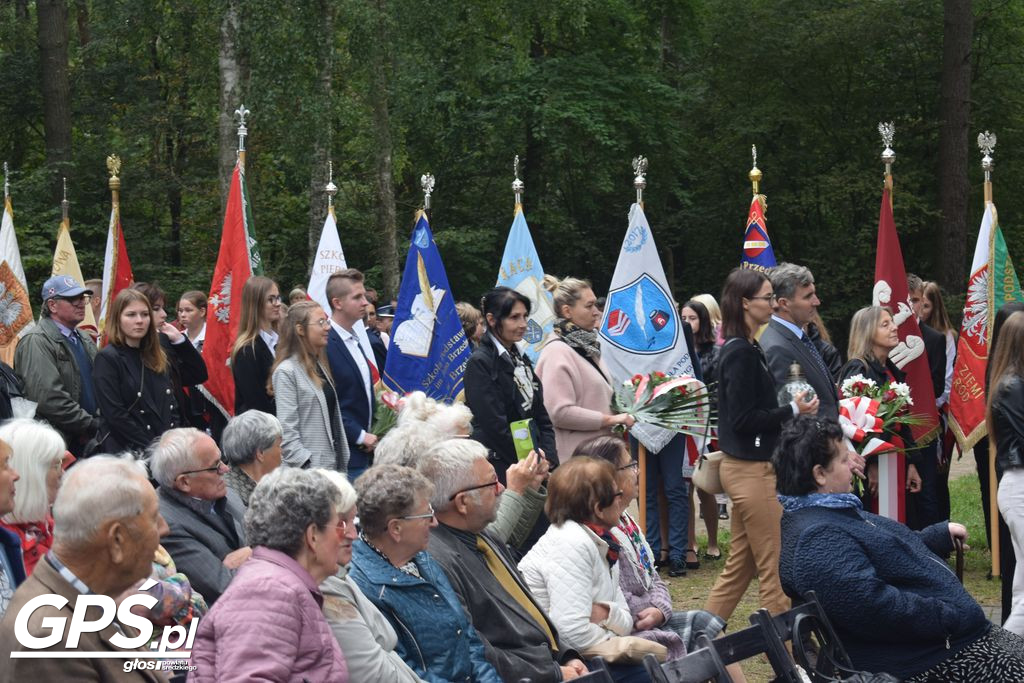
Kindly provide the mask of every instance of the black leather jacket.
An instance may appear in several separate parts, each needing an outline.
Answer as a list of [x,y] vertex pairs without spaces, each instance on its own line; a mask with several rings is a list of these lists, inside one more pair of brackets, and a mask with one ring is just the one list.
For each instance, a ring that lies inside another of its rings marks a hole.
[[1006,469],[1024,467],[1024,380],[1018,375],[1008,375],[1000,380],[996,386],[996,393],[991,405],[991,413],[997,446],[996,453],[996,469],[1000,477]]

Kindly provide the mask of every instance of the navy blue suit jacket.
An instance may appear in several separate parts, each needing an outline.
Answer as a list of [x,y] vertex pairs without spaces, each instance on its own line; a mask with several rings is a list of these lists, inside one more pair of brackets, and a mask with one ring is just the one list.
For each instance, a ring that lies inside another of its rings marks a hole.
[[368,398],[359,368],[349,349],[333,326],[329,331],[327,354],[330,369],[334,379],[337,398],[342,417],[343,427],[350,451],[349,467],[363,468],[369,464],[366,452],[356,443],[361,431],[371,431],[373,415],[368,401],[374,401],[373,407],[375,411],[375,399],[372,394]]

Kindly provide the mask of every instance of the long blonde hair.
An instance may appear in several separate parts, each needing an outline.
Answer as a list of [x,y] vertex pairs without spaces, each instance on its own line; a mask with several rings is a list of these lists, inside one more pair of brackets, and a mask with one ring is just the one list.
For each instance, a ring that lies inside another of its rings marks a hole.
[[261,328],[263,307],[271,289],[277,286],[272,279],[262,276],[251,276],[243,288],[241,311],[238,330],[231,354],[231,360],[233,364],[236,354],[247,345],[252,345],[258,336]]
[[884,315],[892,316],[891,312],[886,308],[878,306],[869,306],[860,309],[855,313],[851,321],[847,353],[849,359],[860,359],[866,361],[877,361],[873,353],[873,337]]
[[930,281],[925,283],[922,292],[923,296],[927,298],[932,307],[930,316],[926,323],[933,328],[945,335],[949,332],[958,332],[954,328],[949,317],[942,295],[940,286],[935,282]]
[[990,360],[990,369],[989,376],[991,386],[987,387],[986,410],[986,420],[989,437],[993,443],[999,443],[991,413],[992,406],[1002,379],[1012,376],[1024,378],[1024,312],[1019,311],[1010,315],[1000,329],[998,342],[995,346],[994,355]]
[[316,351],[310,346],[307,335],[298,333],[300,327],[304,329],[315,322],[310,320],[311,315],[322,309],[319,303],[307,300],[291,305],[279,330],[280,337],[276,349],[276,355],[267,384],[268,394],[273,395],[273,373],[287,359],[294,357],[317,387],[322,387],[323,383],[317,371],[318,361],[326,373],[330,372],[326,363],[323,350]]

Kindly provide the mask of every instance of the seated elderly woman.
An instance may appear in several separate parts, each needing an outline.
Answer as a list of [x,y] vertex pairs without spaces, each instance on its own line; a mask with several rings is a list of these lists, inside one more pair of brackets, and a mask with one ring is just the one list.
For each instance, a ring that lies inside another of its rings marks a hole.
[[1,518],[0,526],[16,534],[20,540],[26,574],[31,574],[36,564],[49,550],[53,543],[53,521],[51,507],[56,497],[63,473],[62,462],[66,452],[64,440],[60,433],[44,423],[23,418],[6,421],[0,429],[0,440],[9,445],[12,450],[10,465],[21,476],[15,484],[14,510]]
[[[518,566],[531,592],[555,624],[563,641],[586,656],[605,654],[605,649],[621,642],[612,639],[631,635],[634,629],[634,620],[619,584],[619,545],[609,530],[617,525],[624,508],[625,493],[616,480],[615,467],[607,461],[585,456],[576,456],[562,463],[549,480],[546,512],[552,524]],[[616,680],[646,679],[641,668],[639,672],[625,670],[612,673]],[[666,647],[650,642],[648,651],[666,653]],[[677,656],[685,652],[680,642],[677,648],[667,654]]]
[[245,518],[247,535],[254,547],[252,557],[241,568],[208,614],[201,621],[192,652],[192,664],[198,668],[188,678],[198,681],[303,680],[320,681],[349,681],[345,659],[321,610],[323,598],[318,585],[337,571],[343,529],[338,512],[339,489],[317,472],[281,467],[263,478],[254,490]]
[[780,573],[784,591],[796,600],[813,589],[857,669],[875,672],[887,672],[907,681],[958,681],[987,682],[1024,680],[1024,640],[989,622],[982,610],[941,559],[952,550],[954,538],[966,538],[966,529],[961,524],[941,522],[916,532],[897,522],[862,510],[861,500],[851,493],[850,457],[838,424],[805,415],[794,419],[783,431],[773,455],[779,498],[783,507]]
[[387,681],[397,683],[417,683],[421,680],[395,650],[398,640],[396,631],[376,606],[365,597],[348,574],[348,566],[351,562],[353,543],[358,536],[355,520],[356,512],[356,492],[344,474],[332,470],[316,469],[338,489],[340,495],[338,509],[343,536],[338,555],[339,569],[334,575],[328,577],[320,586],[324,599],[323,611],[345,657],[350,679],[354,681]]
[[356,480],[357,506],[362,532],[354,545],[350,575],[363,594],[387,617],[399,635],[396,651],[417,675],[431,681],[472,681],[500,683],[501,679],[485,657],[484,647],[442,569],[425,551],[432,528],[437,524],[429,501],[433,491],[432,483],[416,470],[396,465],[374,465]]
[[237,494],[245,506],[247,507],[253,490],[262,477],[278,467],[281,463],[282,426],[274,415],[257,410],[249,410],[232,418],[223,431],[221,445],[223,458],[232,469],[224,475],[225,484]]
[[620,437],[601,435],[587,440],[576,447],[573,456],[588,456],[609,462],[615,467],[616,484],[623,491],[622,502],[623,510],[616,525],[609,530],[619,546],[619,584],[634,621],[634,635],[666,644],[672,654],[678,655],[697,648],[697,636],[701,631],[713,639],[724,629],[725,623],[721,618],[704,610],[674,610],[668,587],[661,578],[654,564],[654,555],[637,523],[626,510],[638,493],[638,463],[631,457],[627,442]]

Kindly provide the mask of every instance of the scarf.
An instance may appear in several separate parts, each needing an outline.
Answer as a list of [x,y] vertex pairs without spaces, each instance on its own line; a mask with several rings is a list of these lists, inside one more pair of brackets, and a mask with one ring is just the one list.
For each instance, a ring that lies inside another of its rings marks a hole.
[[600,538],[607,543],[608,549],[606,555],[606,560],[610,568],[614,567],[618,559],[619,552],[621,548],[612,535],[609,528],[603,525],[591,522],[582,522],[582,525],[594,532]]
[[800,496],[788,496],[779,494],[778,498],[785,512],[793,512],[810,507],[823,507],[837,509],[847,508],[864,509],[861,500],[852,493],[811,493]]
[[582,356],[596,363],[600,356],[600,347],[596,330],[585,330],[566,319],[559,319],[554,326],[554,331],[561,339]]
[[[628,538],[636,550],[636,554],[641,567],[646,574],[648,579],[653,579],[655,570],[649,551],[649,546],[635,521],[625,511],[621,516],[619,522],[618,527]],[[649,585],[649,580],[644,582]]]

